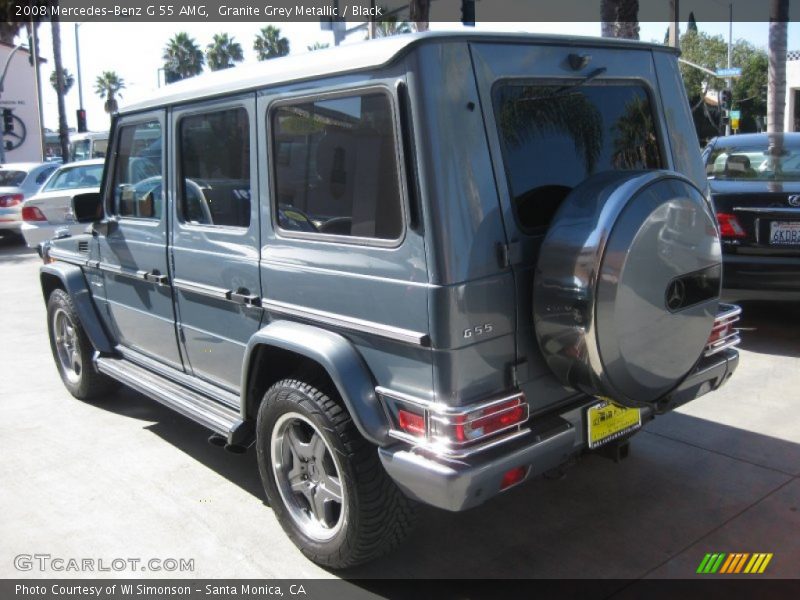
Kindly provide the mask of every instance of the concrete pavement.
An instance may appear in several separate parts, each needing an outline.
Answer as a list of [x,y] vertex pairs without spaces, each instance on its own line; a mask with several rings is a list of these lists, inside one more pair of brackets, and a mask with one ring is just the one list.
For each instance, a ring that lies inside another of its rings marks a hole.
[[631,457],[619,464],[594,456],[584,458],[559,481],[535,480],[467,513],[453,514],[423,507],[418,528],[401,550],[381,560],[341,574],[328,572],[307,561],[285,536],[264,500],[253,451],[238,457],[206,444],[206,430],[132,391],[123,390],[103,402],[85,403],[73,399],[63,387],[53,364],[46,333],[45,311],[38,285],[38,256],[21,245],[0,239],[0,441],[0,577],[92,577],[92,573],[17,571],[14,556],[41,553],[66,558],[194,559],[194,570],[183,572],[126,570],[96,574],[101,576],[294,578],[338,576],[376,578],[691,577],[706,552],[770,552],[775,555],[764,577],[799,577],[800,569],[800,308],[787,305],[745,307],[745,334],[739,370],[726,387],[648,425],[632,442]]

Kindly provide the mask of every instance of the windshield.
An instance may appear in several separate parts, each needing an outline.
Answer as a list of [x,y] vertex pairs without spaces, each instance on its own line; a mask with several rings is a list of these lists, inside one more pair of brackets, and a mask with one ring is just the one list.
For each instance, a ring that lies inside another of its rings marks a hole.
[[25,171],[11,170],[0,170],[0,186],[7,187],[15,187],[21,185],[27,174]]
[[90,147],[90,140],[86,139],[70,142],[70,150],[71,160],[75,161],[80,160],[85,160],[91,158],[89,155]]
[[779,181],[800,181],[800,146],[792,145],[786,145],[779,151],[768,151],[768,142],[765,137],[763,144],[731,145],[714,148],[710,154],[706,166],[706,174],[710,179],[721,180]]
[[58,171],[46,184],[43,191],[51,191],[80,188],[89,187],[98,187],[102,176],[103,167],[102,163],[97,165],[92,165],[63,168]]

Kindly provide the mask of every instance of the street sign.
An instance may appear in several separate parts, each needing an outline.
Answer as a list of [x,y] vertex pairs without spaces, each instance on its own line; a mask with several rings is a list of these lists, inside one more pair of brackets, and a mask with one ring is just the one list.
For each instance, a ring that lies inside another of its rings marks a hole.
[[716,70],[716,75],[719,77],[740,77],[742,74],[742,69],[739,67],[732,67],[730,68],[721,68]]

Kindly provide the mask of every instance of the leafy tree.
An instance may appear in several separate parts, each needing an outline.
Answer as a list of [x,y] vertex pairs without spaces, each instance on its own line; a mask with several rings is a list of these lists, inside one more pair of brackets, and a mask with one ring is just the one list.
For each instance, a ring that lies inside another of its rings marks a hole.
[[290,44],[288,39],[281,36],[280,28],[269,25],[262,28],[256,36],[253,47],[257,54],[257,59],[261,61],[288,55],[290,51]]
[[[64,79],[64,88],[63,92],[65,96],[69,92],[73,86],[75,82],[74,76],[66,69],[63,69]],[[56,92],[58,92],[57,78],[57,74],[55,70],[50,74],[50,82]]]
[[121,90],[126,87],[124,80],[113,71],[105,71],[95,79],[95,91],[98,96],[105,99],[104,108],[111,118],[118,110],[117,96],[121,96]]
[[[375,37],[389,37],[394,35],[410,33],[413,31],[408,21],[400,20],[395,14],[391,16],[384,16],[375,22]],[[384,8],[383,11],[385,15],[389,10]]]
[[601,31],[603,37],[613,37],[639,40],[639,27],[638,16],[639,4],[638,0],[601,0],[600,5]]
[[203,53],[192,38],[186,32],[179,32],[169,40],[162,56],[164,61],[165,79],[168,84],[200,74],[203,70],[204,60]]
[[[763,89],[766,84],[766,53],[745,40],[737,40],[732,49],[732,64],[742,67],[742,77],[733,79],[733,106],[742,112],[740,131],[756,131],[755,117],[764,114],[766,107],[763,96]],[[686,90],[692,109],[699,137],[703,139],[718,134],[719,112],[715,109],[710,109],[705,102],[706,95],[712,90],[722,90],[725,85],[725,79],[712,76],[686,64],[680,66]],[[684,59],[713,71],[727,66],[727,43],[722,36],[711,36],[705,33],[689,29],[681,38],[681,51]]]
[[307,46],[308,51],[313,51],[321,49],[324,49],[329,47],[329,43],[324,43],[316,42],[312,45]]
[[206,60],[210,69],[214,71],[234,67],[234,63],[244,61],[242,46],[226,33],[214,34],[212,43],[208,44],[206,51]]

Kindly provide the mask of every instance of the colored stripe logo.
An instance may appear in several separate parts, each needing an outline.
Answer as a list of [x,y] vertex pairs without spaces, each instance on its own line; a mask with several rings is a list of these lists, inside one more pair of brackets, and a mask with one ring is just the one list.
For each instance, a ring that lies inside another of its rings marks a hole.
[[773,553],[707,553],[698,567],[696,573],[701,574],[760,574],[764,573],[773,556]]

